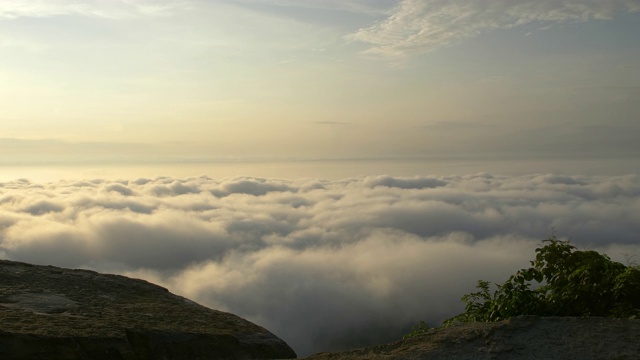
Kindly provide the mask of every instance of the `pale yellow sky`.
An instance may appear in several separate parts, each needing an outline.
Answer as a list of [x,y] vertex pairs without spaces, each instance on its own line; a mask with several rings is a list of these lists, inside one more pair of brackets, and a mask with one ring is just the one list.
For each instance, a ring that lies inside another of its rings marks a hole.
[[70,158],[121,147],[128,156],[186,156],[202,158],[254,157],[301,158],[342,158],[459,156],[483,154],[492,156],[639,156],[640,148],[633,139],[639,134],[640,51],[638,1],[611,1],[605,5],[584,0],[546,1],[519,0],[511,4],[487,0],[485,8],[466,0],[451,0],[446,7],[435,1],[290,1],[286,0],[170,1],[14,1],[0,3],[0,131],[2,159],[51,155],[38,140],[62,142],[53,153]]

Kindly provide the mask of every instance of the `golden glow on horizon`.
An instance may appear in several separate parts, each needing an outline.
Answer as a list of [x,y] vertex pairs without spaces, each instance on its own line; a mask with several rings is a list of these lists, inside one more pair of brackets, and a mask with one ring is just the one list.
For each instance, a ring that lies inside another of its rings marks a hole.
[[[590,15],[584,18],[561,1],[549,5],[557,14],[508,12],[510,17],[497,19],[474,5],[468,7],[482,23],[456,13],[463,25],[479,28],[479,35],[471,36],[450,23],[433,20],[420,1],[401,0],[396,8],[389,2],[367,2],[360,0],[320,4],[309,2],[157,2],[152,0],[134,4],[127,2],[105,4],[88,0],[83,6],[68,1],[16,2],[0,4],[0,106],[0,139],[52,140],[75,143],[107,143],[152,144],[153,150],[141,150],[140,156],[153,151],[157,156],[314,158],[404,157],[445,156],[466,153],[521,153],[530,157],[548,156],[549,149],[557,149],[558,156],[574,156],[585,151],[617,157],[640,152],[638,142],[630,142],[630,135],[639,131],[637,120],[640,106],[631,100],[640,78],[624,75],[640,73],[640,44],[637,39],[619,36],[637,30],[637,9],[627,2],[616,0],[608,7],[584,1]],[[396,39],[395,27],[405,26],[407,35],[427,24],[457,36],[454,40],[424,33]],[[530,28],[533,17],[559,25],[540,32]],[[1,144],[13,156],[20,156],[20,146]],[[492,21],[500,32],[483,28]],[[594,32],[610,42],[593,39]],[[631,149],[618,145],[629,142]],[[464,0],[451,0],[453,6]],[[596,23],[591,18],[608,20]]]

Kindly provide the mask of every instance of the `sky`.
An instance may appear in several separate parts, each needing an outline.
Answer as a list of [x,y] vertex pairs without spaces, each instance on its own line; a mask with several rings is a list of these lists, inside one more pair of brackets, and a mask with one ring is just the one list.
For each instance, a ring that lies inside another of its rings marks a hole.
[[536,247],[554,232],[581,248],[598,250],[625,264],[637,264],[640,253],[640,35],[640,0],[84,0],[1,0],[0,13],[0,258],[120,274],[146,279],[211,308],[232,312],[271,330],[302,355],[397,340],[421,319],[434,326],[463,310],[459,297],[473,290],[478,279],[501,283],[518,269],[528,266]]
[[512,0],[397,0],[162,0],[36,0],[9,0],[0,2],[0,151],[1,164],[135,162],[343,159],[485,158],[532,159],[634,159],[639,158],[640,64],[640,0]]

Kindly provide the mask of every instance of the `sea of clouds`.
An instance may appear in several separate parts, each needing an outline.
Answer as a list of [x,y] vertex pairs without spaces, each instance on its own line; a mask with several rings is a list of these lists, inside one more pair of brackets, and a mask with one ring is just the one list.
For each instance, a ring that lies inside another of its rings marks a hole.
[[413,324],[422,319],[433,325],[463,310],[458,298],[474,289],[477,279],[501,282],[518,268],[527,267],[536,247],[556,229],[560,236],[570,237],[579,248],[603,251],[622,263],[640,254],[640,175],[610,177],[541,175],[513,176],[476,175],[435,177],[408,177],[373,176],[338,180],[234,178],[212,179],[208,177],[70,181],[35,183],[24,180],[0,183],[0,258],[75,268],[86,268],[144,278],[209,307],[233,313],[260,324],[284,339],[301,355],[398,339]]

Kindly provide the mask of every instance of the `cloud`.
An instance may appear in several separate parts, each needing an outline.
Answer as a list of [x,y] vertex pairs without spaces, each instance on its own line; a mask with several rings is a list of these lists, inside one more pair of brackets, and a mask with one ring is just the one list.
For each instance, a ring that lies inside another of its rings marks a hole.
[[447,185],[447,182],[439,179],[422,177],[404,178],[396,178],[389,176],[377,176],[375,177],[369,177],[364,181],[365,185],[372,187],[379,186],[394,187],[404,189],[416,189],[433,188]]
[[235,179],[235,180],[223,183],[222,186],[222,191],[215,191],[215,195],[223,196],[231,194],[247,194],[257,196],[265,195],[270,192],[295,192],[294,188],[282,183],[268,182],[263,179]]
[[33,215],[40,215],[51,212],[58,212],[63,210],[63,207],[58,204],[45,200],[39,200],[23,208],[23,211],[27,212]]
[[593,19],[611,19],[616,13],[640,11],[640,2],[636,0],[593,1],[589,0],[465,0],[402,0],[388,18],[370,27],[363,28],[348,36],[348,39],[362,42],[372,45],[365,53],[393,57],[404,57],[412,53],[432,50],[491,30],[511,28],[535,22],[546,23],[554,23],[572,21],[585,21]]
[[612,258],[624,261],[623,254],[640,255],[640,175],[609,177],[542,174],[511,177],[483,173],[465,176],[411,177],[373,176],[333,180],[311,179],[265,179],[245,177],[214,179],[208,177],[70,181],[39,184],[24,180],[0,183],[0,256],[8,259],[77,268],[81,267],[145,278],[210,307],[234,313],[263,325],[288,341],[301,355],[399,339],[419,319],[434,325],[462,310],[459,298],[473,289],[477,280],[502,281],[517,269],[527,266],[536,246],[556,228],[561,235],[570,236],[578,247],[606,251]]

